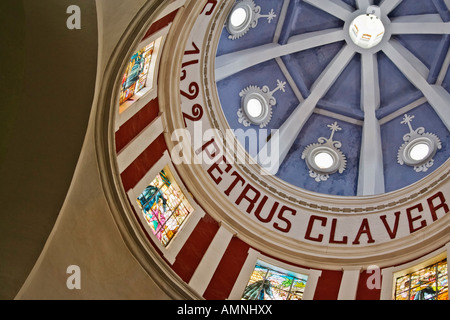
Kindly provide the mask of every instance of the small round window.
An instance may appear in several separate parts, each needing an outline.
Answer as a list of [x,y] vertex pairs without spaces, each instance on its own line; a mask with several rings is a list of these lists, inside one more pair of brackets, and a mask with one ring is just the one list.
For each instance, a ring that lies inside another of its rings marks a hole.
[[323,170],[325,170],[329,169],[333,166],[335,162],[333,157],[327,152],[320,152],[314,156],[314,161],[317,167]]
[[239,38],[246,34],[250,28],[252,21],[254,18],[254,11],[255,4],[251,1],[246,0],[239,2],[234,6],[229,15],[226,25],[227,30],[230,34],[229,38],[234,40]]
[[239,7],[232,11],[232,12],[230,16],[230,22],[232,26],[237,28],[238,27],[242,26],[246,21],[248,19],[248,15],[246,10]]
[[415,161],[420,161],[426,160],[430,152],[430,146],[427,144],[422,142],[415,145],[411,148],[409,154],[412,160],[413,159]]
[[439,148],[439,140],[438,144],[428,137],[422,136],[411,141],[405,144],[403,148],[403,152],[398,153],[401,159],[401,163],[405,163],[411,166],[417,166],[425,163],[431,160],[434,156],[436,152]]
[[260,100],[258,99],[252,98],[247,102],[246,109],[246,110],[249,116],[250,116],[253,118],[257,118],[261,116],[263,112],[263,106]]

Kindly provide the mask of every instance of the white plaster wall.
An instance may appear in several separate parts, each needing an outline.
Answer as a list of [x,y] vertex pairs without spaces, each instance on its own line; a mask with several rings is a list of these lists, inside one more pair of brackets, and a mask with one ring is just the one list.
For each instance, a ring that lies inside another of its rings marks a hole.
[[[53,230],[35,266],[15,299],[169,299],[168,295],[149,276],[127,248],[115,223],[103,189],[98,162],[96,158],[96,151],[94,122],[102,77],[114,49],[132,20],[146,2],[145,0],[97,0],[97,12],[99,24],[99,48],[96,91],[89,125],[80,157],[67,197]],[[69,290],[65,284],[69,276],[66,272],[69,265],[78,265],[81,271],[81,290]]]

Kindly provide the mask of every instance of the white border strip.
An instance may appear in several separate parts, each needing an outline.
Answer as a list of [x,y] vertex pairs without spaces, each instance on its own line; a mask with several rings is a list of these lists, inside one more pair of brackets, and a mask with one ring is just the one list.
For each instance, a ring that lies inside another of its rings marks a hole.
[[351,268],[345,268],[343,274],[341,282],[338,296],[338,300],[355,300],[359,283],[360,273],[363,267],[355,267]]
[[425,97],[423,97],[419,99],[400,109],[379,120],[380,126],[385,124],[399,117],[424,104],[428,101]]
[[289,84],[299,102],[300,103],[301,103],[305,100],[292,77],[283,61],[280,57],[275,58],[275,59],[278,65]]
[[214,238],[210,244],[200,263],[197,267],[189,283],[192,289],[196,290],[198,294],[203,295],[207,288],[224,254],[227,249],[229,244],[235,233],[232,229],[222,223]]
[[316,114],[325,116],[332,117],[339,120],[352,124],[357,125],[362,127],[364,124],[365,123],[361,120],[359,120],[343,115],[340,114],[316,107],[314,111],[312,111]]
[[275,33],[273,41],[274,43],[278,43],[280,37],[285,21],[288,10],[289,4],[290,4],[290,0],[284,0],[279,19]]
[[155,21],[157,21],[163,18],[168,15],[177,10],[181,7],[185,5],[186,1],[187,0],[172,0],[172,2],[166,6],[164,10],[156,17]]
[[436,85],[442,86],[443,83],[447,74],[450,64],[450,50],[449,50],[444,61],[441,69],[436,82]]
[[145,150],[164,132],[164,120],[162,115],[160,115],[131,141],[117,156],[118,165],[120,173],[121,173],[133,163],[139,156]]

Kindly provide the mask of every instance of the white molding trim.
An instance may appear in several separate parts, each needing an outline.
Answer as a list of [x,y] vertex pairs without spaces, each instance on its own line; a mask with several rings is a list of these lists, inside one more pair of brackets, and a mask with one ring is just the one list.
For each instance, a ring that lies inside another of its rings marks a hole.
[[450,243],[447,243],[445,246],[431,253],[413,261],[394,267],[387,268],[382,270],[382,284],[381,291],[380,300],[394,300],[395,288],[395,283],[397,278],[420,269],[449,257],[450,251]]
[[248,252],[247,258],[242,268],[230,294],[227,300],[241,300],[242,296],[257,262],[259,260],[266,262],[274,266],[296,273],[309,276],[308,278],[303,296],[303,300],[313,300],[319,278],[322,274],[322,270],[307,269],[290,265],[271,258],[251,248],[250,248]]
[[393,277],[393,271],[394,267],[390,267],[382,270],[382,283],[381,287],[380,300],[393,300],[393,285],[392,281]]
[[157,86],[160,62],[165,41],[165,37],[170,30],[172,24],[169,25],[156,32],[141,42],[133,52],[137,52],[151,43],[155,40],[155,45],[153,54],[156,59],[152,59],[150,63],[150,71],[148,71],[153,73],[148,75],[147,83],[152,83],[147,85],[133,97],[134,101],[127,101],[123,103],[128,105],[123,112],[119,113],[119,104],[117,107],[117,115],[115,123],[115,131],[118,131],[120,127],[137,113],[151,101],[157,98],[158,89]]
[[423,97],[417,100],[398,110],[379,120],[380,126],[381,126],[399,117],[400,117],[414,109],[426,103],[427,103],[427,98]]
[[450,9],[450,0],[444,0],[445,3],[448,9]]
[[338,296],[338,300],[355,300],[357,292],[359,282],[360,274],[362,267],[349,267],[344,269],[343,276],[341,282]]
[[[182,181],[172,163],[169,153],[166,150],[161,158],[147,173],[137,184],[134,188],[130,189],[127,194],[132,205],[138,216],[141,223],[144,227],[147,234],[149,235],[153,242],[163,254],[166,259],[172,264],[175,262],[177,256],[199,222],[205,215],[204,210],[195,202],[190,193],[183,184]],[[145,188],[150,184],[160,171],[166,167],[168,167],[177,184],[194,210],[187,218],[180,230],[171,241],[167,247],[162,244],[154,234],[147,222],[141,213],[141,209],[138,205],[136,200]]]
[[155,21],[159,20],[164,17],[170,14],[181,7],[185,5],[186,1],[187,0],[172,0],[172,2],[166,6],[164,10],[156,17]]
[[361,120],[359,120],[343,115],[327,110],[317,107],[316,108],[314,111],[315,114],[331,117],[339,120],[342,121],[362,127],[364,124],[365,123]]
[[289,71],[280,56],[274,59],[277,63],[281,71],[285,77],[290,87],[294,93],[299,103],[303,102],[305,100],[297,86]]
[[198,294],[203,295],[209,284],[224,254],[227,249],[230,242],[234,235],[234,233],[231,228],[223,224],[222,223],[214,238],[207,250],[189,282],[189,284]]
[[117,155],[117,159],[120,173],[121,173],[133,163],[145,149],[146,149],[165,131],[164,124],[163,115],[160,115],[154,120],[141,132]]
[[291,0],[284,0],[279,19],[275,33],[273,40],[274,43],[278,43],[286,18],[286,17],[288,10],[289,5]]
[[450,52],[449,50],[444,61],[441,69],[437,79],[436,84],[437,85],[441,86],[442,85],[444,81],[446,76],[449,69],[450,63]]
[[229,295],[228,300],[240,300],[247,284],[254,269],[259,256],[261,255],[259,252],[251,248],[250,247],[247,257],[243,266],[236,280],[232,290]]
[[156,84],[151,87],[145,87],[139,92],[132,97],[137,100],[133,101],[127,101],[123,103],[131,105],[128,107],[121,113],[118,112],[117,120],[115,123],[115,131],[117,132],[123,124],[127,122],[130,119],[150,102],[157,98],[157,88]]

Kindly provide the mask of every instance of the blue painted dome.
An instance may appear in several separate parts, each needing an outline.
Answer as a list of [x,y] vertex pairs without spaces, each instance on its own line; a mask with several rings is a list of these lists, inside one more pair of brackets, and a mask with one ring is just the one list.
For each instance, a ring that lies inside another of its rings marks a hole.
[[[449,160],[450,124],[450,97],[449,52],[450,14],[444,0],[428,1],[406,0],[284,0],[238,0],[230,13],[238,7],[247,6],[249,23],[245,31],[233,37],[233,30],[225,25],[217,48],[216,65],[216,77],[217,89],[223,112],[231,129],[256,132],[258,141],[250,141],[251,134],[241,134],[241,143],[252,157],[262,163],[260,156],[268,147],[277,149],[278,164],[269,170],[280,179],[298,188],[325,194],[341,196],[367,196],[399,190],[424,178]],[[356,17],[369,14],[374,9],[385,28],[382,42],[371,49],[361,48],[351,41],[349,32],[362,32],[361,37],[378,36],[364,34],[364,27],[353,27],[352,22]],[[272,114],[269,122],[263,126],[246,118],[244,99],[247,93],[265,89],[277,103],[267,106]],[[340,169],[327,171],[314,161],[321,152],[330,154]],[[424,140],[430,152],[415,162],[411,159],[411,151]],[[426,135],[436,138],[425,140]]]

